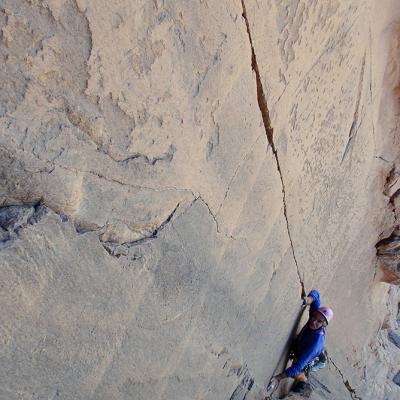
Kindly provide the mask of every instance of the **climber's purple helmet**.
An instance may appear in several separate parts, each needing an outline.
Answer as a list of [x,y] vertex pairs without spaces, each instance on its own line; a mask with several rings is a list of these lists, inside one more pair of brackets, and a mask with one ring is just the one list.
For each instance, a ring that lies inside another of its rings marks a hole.
[[318,308],[317,311],[324,316],[325,319],[328,325],[331,320],[332,320],[333,316],[333,312],[331,308],[323,306],[323,307]]

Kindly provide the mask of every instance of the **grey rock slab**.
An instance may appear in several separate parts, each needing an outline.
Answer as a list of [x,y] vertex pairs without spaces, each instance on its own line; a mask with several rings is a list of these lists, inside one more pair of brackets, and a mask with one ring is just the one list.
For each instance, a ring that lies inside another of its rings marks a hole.
[[388,337],[391,342],[396,346],[399,348],[400,348],[400,330],[389,330],[388,333]]
[[0,207],[0,224],[1,228],[11,231],[15,231],[19,227],[28,223],[28,221],[34,212],[34,208],[29,206],[7,206],[3,207]]
[[400,371],[398,371],[396,375],[393,377],[393,381],[396,385],[400,386]]

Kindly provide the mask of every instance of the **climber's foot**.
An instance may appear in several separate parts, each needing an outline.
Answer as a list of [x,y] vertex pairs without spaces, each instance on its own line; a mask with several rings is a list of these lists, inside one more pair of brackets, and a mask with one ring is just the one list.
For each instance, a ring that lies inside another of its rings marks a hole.
[[294,392],[300,394],[304,397],[309,397],[311,394],[312,390],[311,386],[309,382],[298,381],[293,387],[292,390]]

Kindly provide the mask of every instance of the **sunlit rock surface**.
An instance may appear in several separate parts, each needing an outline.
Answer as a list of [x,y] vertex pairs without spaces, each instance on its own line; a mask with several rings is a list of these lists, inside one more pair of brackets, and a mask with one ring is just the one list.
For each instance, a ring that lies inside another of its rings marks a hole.
[[262,400],[265,382],[284,368],[287,344],[301,314],[301,293],[318,287],[324,301],[336,314],[327,334],[328,367],[312,377],[313,399],[399,399],[398,377],[400,350],[395,342],[399,334],[399,154],[400,11],[396,1],[283,1],[225,0],[176,1],[2,0],[0,4],[1,47],[0,92],[0,336],[1,340],[0,399],[31,399]]

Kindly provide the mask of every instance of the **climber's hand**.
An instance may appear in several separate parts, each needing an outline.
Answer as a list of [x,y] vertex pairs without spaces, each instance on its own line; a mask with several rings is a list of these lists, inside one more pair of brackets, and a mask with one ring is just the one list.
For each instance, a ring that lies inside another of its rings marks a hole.
[[285,372],[282,372],[282,373],[273,377],[274,379],[275,377],[278,381],[279,382],[283,379],[287,377]]
[[272,377],[268,384],[266,388],[266,390],[268,394],[272,394],[278,386],[280,380],[276,377]]
[[309,305],[313,303],[314,299],[312,296],[307,296],[303,297],[303,304],[305,305]]
[[285,372],[282,373],[277,375],[273,377],[272,378],[267,386],[267,392],[268,394],[272,394],[278,386],[281,380],[285,378],[286,378],[286,376]]

